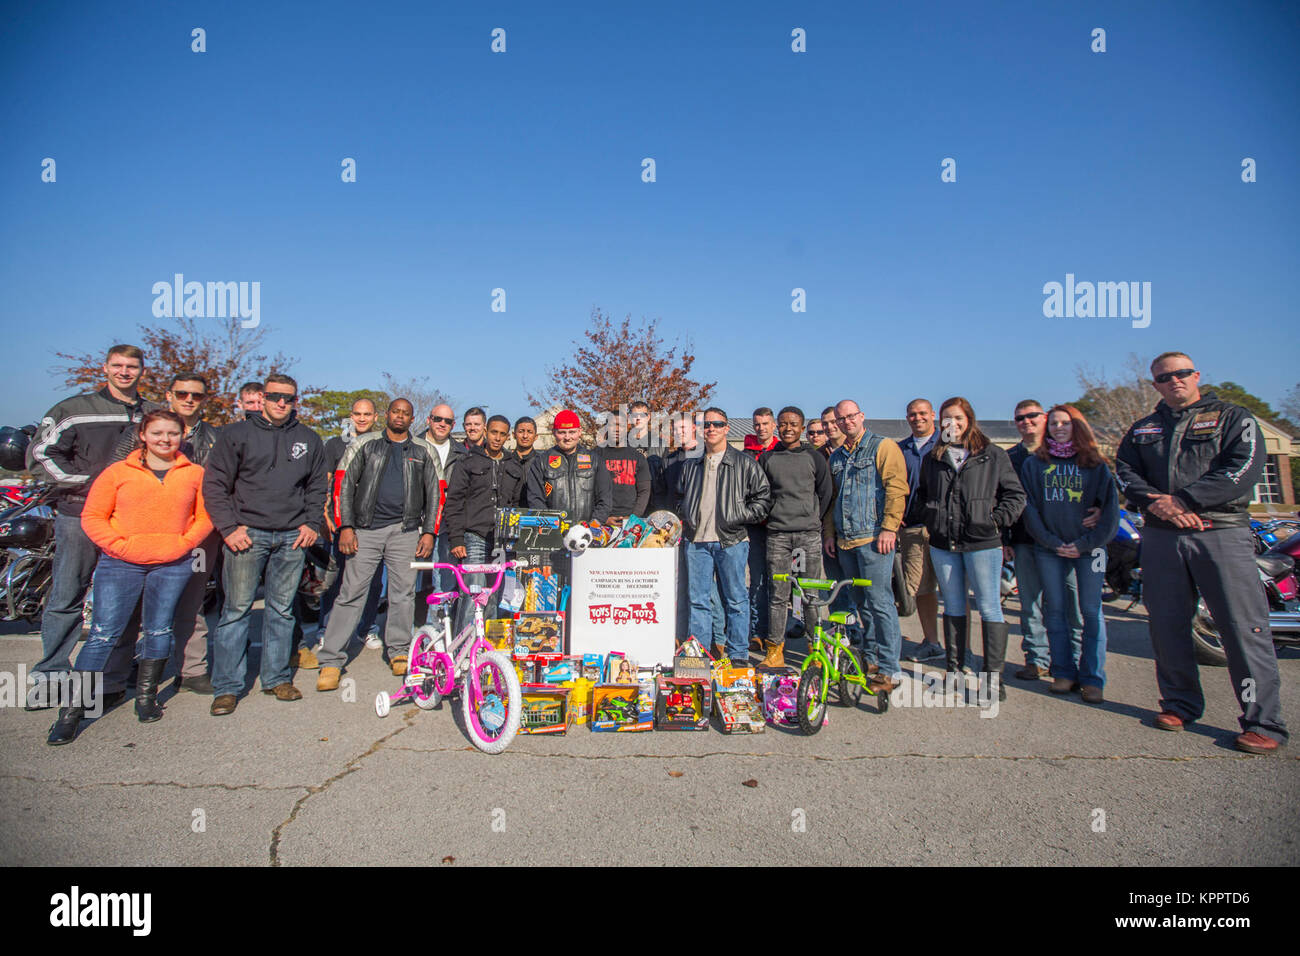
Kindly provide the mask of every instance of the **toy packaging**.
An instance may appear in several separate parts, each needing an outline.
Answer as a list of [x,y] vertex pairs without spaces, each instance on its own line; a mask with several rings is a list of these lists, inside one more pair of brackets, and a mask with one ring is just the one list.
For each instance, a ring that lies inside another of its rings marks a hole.
[[656,730],[707,730],[709,726],[709,717],[712,707],[712,692],[710,683],[702,679],[659,676],[655,723]]
[[581,659],[576,657],[564,657],[559,659],[549,658],[542,658],[537,665],[541,683],[554,685],[565,684],[581,677]]
[[691,636],[678,647],[673,660],[673,676],[712,679],[710,660],[703,648],[695,638]]
[[564,651],[564,625],[562,612],[520,612],[515,619],[513,652],[516,657],[524,657],[540,655],[562,656]]
[[635,661],[622,652],[612,651],[606,659],[605,682],[613,684],[630,684],[638,682],[638,669]]
[[509,654],[513,653],[514,619],[508,617],[489,620],[485,621],[485,638],[495,649]]
[[796,672],[783,672],[764,673],[761,678],[763,711],[766,721],[777,726],[794,726],[798,725],[797,714],[797,690],[800,678]]
[[554,553],[563,551],[563,537],[569,526],[566,513],[562,511],[509,508],[497,508],[496,512],[494,540],[513,554],[516,560],[525,566],[534,567],[550,564]]
[[521,686],[522,709],[519,732],[526,734],[565,733],[570,720],[569,707],[570,689],[553,685],[531,684]]
[[596,653],[588,653],[583,655],[582,664],[582,677],[594,684],[602,682],[604,662],[603,655]]
[[636,684],[601,684],[593,687],[590,724],[592,731],[610,732],[642,731],[652,729],[654,725],[653,687],[646,687]]
[[725,733],[762,733],[765,729],[763,710],[759,702],[756,670],[749,666],[720,668],[715,671],[714,687],[716,708]]
[[642,519],[634,515],[629,515],[624,521],[617,538],[612,541],[610,546],[622,548],[635,547],[639,546],[643,538],[654,530]]
[[562,684],[570,690],[569,701],[569,717],[570,723],[576,725],[585,724],[590,720],[592,693],[595,682],[581,678]]

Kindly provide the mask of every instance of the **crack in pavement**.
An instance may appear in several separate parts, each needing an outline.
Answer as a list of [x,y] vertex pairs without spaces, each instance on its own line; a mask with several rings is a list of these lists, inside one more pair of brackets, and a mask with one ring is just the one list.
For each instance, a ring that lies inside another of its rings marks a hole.
[[[1149,760],[1161,762],[1188,762],[1212,760],[1252,760],[1254,755],[1247,754],[1210,754],[1189,756],[1142,754],[1114,755],[1007,755],[985,754],[933,754],[914,752],[838,756],[826,755],[811,755],[782,752],[743,752],[719,751],[700,754],[659,754],[643,753],[621,754],[579,754],[559,752],[543,753],[527,753],[507,750],[501,755],[522,758],[564,758],[576,760],[620,760],[625,759],[698,760],[713,757],[734,757],[781,758],[829,762],[841,762],[904,758],[914,758],[936,760],[995,760],[1018,761],[1097,760],[1117,761],[1124,760]],[[469,747],[426,748],[396,746],[388,749],[424,753],[444,753],[461,752],[474,749]],[[1300,759],[1289,755],[1286,759]]]
[[403,725],[373,742],[367,750],[348,760],[340,771],[319,784],[306,787],[307,792],[294,803],[287,818],[272,830],[269,848],[269,860],[272,867],[280,867],[279,850],[283,830],[296,819],[308,799],[326,790],[336,782],[358,770],[361,762],[373,754],[387,741],[411,727],[419,711],[412,707],[402,712]]
[[22,780],[38,784],[52,784],[76,791],[106,787],[172,787],[182,789],[222,789],[230,791],[247,790],[275,791],[284,790],[300,790],[308,788],[306,784],[275,786],[260,784],[246,784],[234,785],[222,783],[186,783],[175,781],[113,781],[77,784],[63,779],[47,779],[15,774],[0,774],[0,779]]

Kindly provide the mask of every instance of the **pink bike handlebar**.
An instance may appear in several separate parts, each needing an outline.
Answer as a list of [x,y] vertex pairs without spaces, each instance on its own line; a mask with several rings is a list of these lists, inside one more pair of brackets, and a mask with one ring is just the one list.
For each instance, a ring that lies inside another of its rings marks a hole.
[[[444,569],[451,570],[455,576],[460,593],[470,595],[471,593],[463,578],[463,574],[496,574],[495,579],[491,586],[473,596],[481,604],[485,604],[489,597],[500,587],[505,571],[518,566],[518,562],[508,561],[496,564],[473,564],[455,565],[448,563],[411,561],[410,568],[420,570],[431,570]],[[435,594],[430,594],[430,603],[434,603]]]

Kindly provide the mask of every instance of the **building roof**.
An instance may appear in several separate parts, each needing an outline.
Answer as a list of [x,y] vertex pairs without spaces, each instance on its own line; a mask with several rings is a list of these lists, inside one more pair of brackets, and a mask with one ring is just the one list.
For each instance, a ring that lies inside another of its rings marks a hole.
[[[1013,446],[1020,441],[1020,436],[1013,421],[981,420],[979,424],[981,429],[988,438],[996,444],[1005,448]],[[870,432],[900,441],[910,436],[911,431],[906,419],[865,419],[865,425]],[[753,434],[752,421],[746,418],[734,418],[729,420],[728,442],[738,446],[743,444],[744,438]]]

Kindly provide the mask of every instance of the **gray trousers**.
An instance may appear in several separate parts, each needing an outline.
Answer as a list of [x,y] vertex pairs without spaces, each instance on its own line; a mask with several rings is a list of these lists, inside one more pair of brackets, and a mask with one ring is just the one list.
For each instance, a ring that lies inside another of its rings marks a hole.
[[199,677],[207,675],[208,624],[202,608],[207,585],[214,572],[221,540],[218,532],[213,532],[201,545],[207,574],[193,574],[179,599],[173,627],[174,645],[172,658],[182,678]]
[[359,622],[372,579],[381,562],[386,566],[388,577],[388,609],[384,640],[389,659],[408,654],[414,627],[414,604],[416,571],[409,566],[414,559],[420,533],[419,528],[404,532],[399,522],[380,529],[354,529],[359,549],[345,562],[339,594],[330,615],[318,658],[322,667],[342,668],[347,662],[347,646]]
[[1198,590],[1218,628],[1235,694],[1242,709],[1241,728],[1285,743],[1289,737],[1281,714],[1279,669],[1269,627],[1267,602],[1256,570],[1253,540],[1249,528],[1218,528],[1194,533],[1147,527],[1142,534],[1143,595],[1148,614],[1162,708],[1190,722],[1202,717],[1205,705],[1191,635]]
[[[822,535],[820,529],[804,532],[766,532],[766,557],[769,586],[769,620],[768,641],[779,645],[785,640],[792,587],[789,580],[777,581],[772,578],[777,574],[793,574],[797,577],[819,579],[823,577]],[[800,552],[797,567],[795,560],[796,552]],[[813,622],[809,621],[809,632]],[[797,609],[801,615],[804,609]]]

